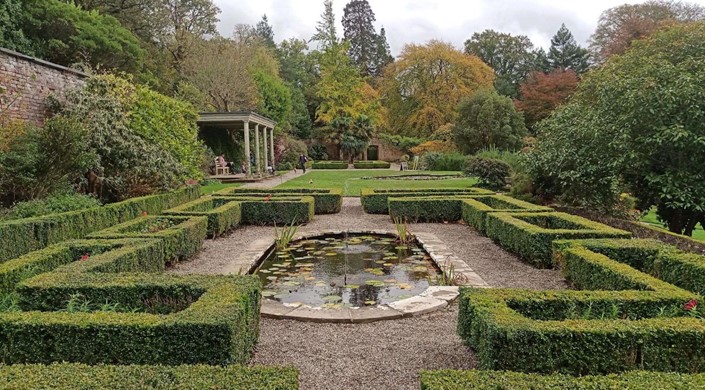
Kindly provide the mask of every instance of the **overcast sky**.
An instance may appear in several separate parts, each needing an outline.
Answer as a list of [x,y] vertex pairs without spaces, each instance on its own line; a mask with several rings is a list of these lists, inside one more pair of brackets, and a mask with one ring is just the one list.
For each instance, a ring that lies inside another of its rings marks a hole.
[[[596,25],[601,12],[609,8],[626,3],[641,3],[639,0],[423,0],[368,0],[376,16],[376,28],[385,27],[393,54],[397,55],[405,43],[424,43],[431,39],[438,39],[450,42],[460,49],[473,33],[489,29],[528,36],[536,46],[548,47],[552,36],[564,22],[579,43],[585,46]],[[293,37],[307,40],[312,36],[323,9],[323,0],[213,0],[221,10],[219,29],[221,35],[230,36],[236,24],[256,24],[265,13],[274,27],[276,42]],[[343,36],[341,21],[344,6],[349,0],[334,0],[334,9],[339,28],[339,35]],[[705,6],[705,0],[691,1]]]

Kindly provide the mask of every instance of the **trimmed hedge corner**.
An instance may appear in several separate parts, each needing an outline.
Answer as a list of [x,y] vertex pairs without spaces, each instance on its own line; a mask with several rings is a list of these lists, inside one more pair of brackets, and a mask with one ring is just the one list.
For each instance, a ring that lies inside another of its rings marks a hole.
[[516,254],[529,263],[539,268],[550,268],[552,264],[551,248],[553,240],[592,238],[631,238],[630,233],[580,217],[558,212],[532,213],[519,213],[498,212],[487,214],[485,229],[488,237],[507,250]]
[[200,365],[194,365],[170,367],[162,366],[92,366],[81,364],[60,363],[47,366],[41,365],[22,365],[0,366],[0,387],[16,389],[61,389],[68,390],[91,389],[100,390],[123,389],[133,390],[152,389],[246,389],[269,390],[298,390],[298,370],[290,367],[248,367],[235,365],[223,367]]
[[[246,276],[103,275],[71,275],[55,273],[43,275],[28,282],[18,291],[27,293],[26,300],[33,299],[32,305],[47,304],[51,309],[60,304],[60,299],[77,293],[87,294],[89,298],[101,303],[114,299],[130,308],[144,306],[145,300],[157,295],[164,303],[179,301],[184,290],[192,292],[195,300],[184,309],[164,315],[135,312],[40,312],[36,311],[0,313],[0,340],[4,340],[0,353],[0,361],[4,364],[29,363],[48,363],[60,361],[91,364],[162,364],[166,365],[197,364],[221,365],[247,363],[258,338],[259,330],[260,282],[255,276]],[[45,289],[44,294],[29,289]]]
[[434,189],[416,189],[412,190],[404,189],[372,189],[366,188],[361,190],[361,202],[365,213],[374,214],[389,214],[388,201],[390,197],[399,198],[414,197],[412,198],[433,197],[445,196],[454,197],[469,197],[495,195],[494,192],[488,190],[472,187],[474,188],[456,188]]
[[165,257],[174,260],[182,260],[192,257],[200,251],[204,239],[207,235],[208,229],[208,219],[204,217],[151,216],[134,220],[90,235],[89,238],[101,239],[144,238],[159,239],[164,242]]
[[502,195],[494,195],[492,196],[480,196],[463,200],[462,207],[462,218],[468,225],[472,226],[481,233],[485,233],[486,218],[488,213],[501,212],[510,212],[514,213],[527,212],[549,212],[554,210],[551,208],[537,205],[506,196]]
[[389,214],[392,219],[399,219],[413,223],[425,222],[438,223],[459,221],[462,216],[461,206],[462,198],[442,197],[444,198],[435,197],[415,198],[417,197],[401,198],[396,198],[390,197],[388,201]]
[[611,389],[649,390],[660,389],[686,389],[705,388],[705,374],[697,374],[691,375],[672,373],[663,373],[639,371],[625,373],[617,375],[575,377],[561,374],[549,375],[529,374],[513,372],[487,371],[477,370],[469,371],[440,370],[436,371],[421,371],[420,376],[420,390],[491,390],[503,389],[522,390],[548,390],[563,389],[586,390]]
[[349,165],[347,161],[317,161],[312,164],[313,169],[327,170],[338,169],[348,169]]
[[136,218],[145,213],[152,214],[158,214],[164,210],[198,198],[201,190],[196,186],[191,186],[183,189],[167,193],[136,198],[95,208],[0,223],[0,263],[65,240],[82,238],[93,232],[113,226]]
[[208,235],[212,237],[217,237],[223,234],[237,226],[241,223],[241,205],[232,199],[224,198],[217,198],[209,196],[205,196],[195,201],[184,204],[178,207],[167,210],[163,213],[167,215],[193,217],[204,216],[208,218]]
[[342,209],[343,191],[341,188],[324,189],[310,189],[302,188],[288,189],[244,188],[233,187],[218,191],[214,195],[219,197],[236,196],[253,197],[282,196],[311,196],[314,198],[316,215],[339,213]]
[[391,165],[391,163],[383,161],[358,161],[353,164],[355,169],[390,169]]

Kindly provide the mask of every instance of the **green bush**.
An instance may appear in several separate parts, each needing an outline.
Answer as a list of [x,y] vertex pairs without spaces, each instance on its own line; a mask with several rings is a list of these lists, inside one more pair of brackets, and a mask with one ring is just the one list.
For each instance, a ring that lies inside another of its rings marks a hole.
[[197,198],[200,194],[198,186],[193,186],[164,194],[145,196],[94,208],[0,223],[0,262],[17,257],[29,252],[70,239],[82,238],[93,232],[104,229],[135,218],[145,213],[152,214],[158,214],[162,211]]
[[143,238],[160,239],[164,244],[165,258],[172,260],[181,260],[190,258],[200,251],[204,239],[207,235],[208,229],[208,219],[204,217],[155,216],[154,216],[149,216],[128,222],[91,234],[88,238],[104,239]]
[[[17,283],[28,278],[47,272],[55,271],[70,272],[157,272],[164,271],[166,262],[174,255],[166,252],[164,243],[160,240],[152,239],[121,239],[117,240],[82,240],[70,241],[39,250],[0,264],[0,292],[11,292]],[[81,260],[85,255],[89,255],[85,260]]]
[[322,169],[320,170],[329,169],[348,169],[348,162],[344,161],[317,161],[312,164],[312,168],[315,169]]
[[304,188],[284,189],[270,189],[232,187],[218,191],[213,195],[222,196],[266,197],[270,195],[277,196],[313,196],[315,203],[315,215],[340,213],[342,206],[342,198],[343,191],[341,188],[327,189],[308,189]]
[[413,223],[424,222],[454,222],[460,220],[462,216],[461,206],[462,202],[462,198],[458,197],[429,197],[419,198],[415,197],[401,198],[390,197],[388,202],[389,214],[393,220],[399,219]]
[[204,216],[208,218],[208,235],[212,237],[218,237],[241,224],[242,214],[241,205],[233,199],[210,197],[212,196],[206,196],[191,202],[187,203],[165,211],[164,215],[183,216]]
[[328,160],[329,157],[327,153],[327,148],[322,144],[313,144],[308,147],[308,155],[312,160],[317,161],[323,161]]
[[354,163],[354,168],[357,169],[388,169],[392,166],[389,162],[379,161],[359,161]]
[[242,223],[253,225],[277,225],[304,224],[313,220],[315,207],[314,204],[314,198],[309,196],[302,196],[300,197],[274,197],[268,201],[263,198],[238,198],[242,208]]
[[423,155],[421,159],[421,164],[425,170],[434,171],[462,171],[464,168],[468,157],[456,152],[451,153],[429,152]]
[[546,213],[508,213],[498,212],[487,214],[485,225],[486,235],[502,247],[519,256],[524,260],[539,268],[548,268],[552,266],[551,252],[552,242],[556,240],[567,239],[594,238],[631,238],[630,233],[579,217],[563,213],[550,212]]
[[0,366],[0,387],[25,390],[42,388],[47,389],[51,388],[70,390],[89,389],[100,390],[125,389],[129,390],[158,389],[179,389],[198,390],[206,388],[213,389],[298,390],[298,373],[295,368],[279,367],[247,367],[235,365],[223,367],[196,365],[170,367],[160,366],[96,366],[63,363],[48,365],[22,365]]
[[9,211],[5,219],[10,220],[20,219],[79,210],[97,207],[101,206],[100,201],[92,195],[72,194],[61,194],[42,199],[28,201],[15,204]]
[[421,371],[420,376],[421,390],[492,390],[503,389],[526,390],[549,390],[564,389],[587,390],[612,389],[648,390],[659,389],[692,389],[705,387],[705,375],[701,374],[690,375],[671,373],[663,373],[639,371],[616,375],[575,377],[567,375],[556,374],[552,375],[527,374],[523,373],[475,370],[471,371],[438,370],[440,371]]
[[495,193],[487,190],[476,188],[444,188],[440,189],[361,189],[361,201],[364,212],[371,214],[389,214],[388,201],[389,197],[399,198],[406,197],[412,197],[416,198],[423,197],[451,196],[470,197],[492,195]]
[[[0,314],[0,340],[4,341],[0,356],[0,362],[6,364],[29,363],[73,362],[91,364],[208,364],[212,365],[243,364],[248,362],[259,335],[260,282],[255,276],[227,276],[123,275],[99,275],[50,273],[29,281],[18,290],[27,293],[23,298],[26,304],[41,305],[44,298],[48,298],[47,307],[55,308],[62,296],[85,293],[96,302],[111,304],[110,298],[129,307],[145,306],[144,298],[152,298],[157,291],[164,302],[175,302],[184,297],[183,291],[203,293],[184,309],[164,315],[135,312],[106,312],[102,311],[82,312],[12,312]],[[37,289],[46,289],[47,293],[39,293]]]
[[481,233],[485,234],[485,224],[488,213],[499,212],[510,212],[514,213],[521,212],[546,212],[553,211],[551,208],[537,205],[501,195],[475,197],[471,199],[464,199],[462,206],[462,218],[464,222],[473,227]]
[[511,168],[509,164],[501,160],[478,157],[469,157],[463,171],[465,175],[479,178],[478,186],[499,190],[506,187],[506,179],[511,176]]

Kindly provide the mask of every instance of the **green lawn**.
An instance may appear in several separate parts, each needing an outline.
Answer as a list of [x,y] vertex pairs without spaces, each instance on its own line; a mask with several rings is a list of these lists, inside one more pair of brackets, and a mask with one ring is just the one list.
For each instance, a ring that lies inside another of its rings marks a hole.
[[371,177],[387,176],[428,175],[444,175],[459,174],[459,172],[444,172],[408,171],[404,172],[385,170],[336,170],[334,171],[317,171],[311,172],[278,186],[277,188],[308,188],[312,189],[329,188],[344,188],[344,196],[360,197],[360,190],[364,188],[385,189],[409,189],[432,188],[456,188],[469,187],[475,184],[477,180],[470,178],[466,178],[435,180],[421,180],[367,179]]
[[241,183],[214,183],[216,184],[212,184],[206,185],[201,187],[201,191],[203,195],[208,195],[220,190],[231,187],[238,187],[242,185]]
[[[649,224],[660,229],[667,230],[662,222],[658,220],[655,210],[652,209],[649,213],[642,217],[641,221]],[[702,225],[697,225],[693,233],[693,239],[701,241],[705,241],[705,231]]]

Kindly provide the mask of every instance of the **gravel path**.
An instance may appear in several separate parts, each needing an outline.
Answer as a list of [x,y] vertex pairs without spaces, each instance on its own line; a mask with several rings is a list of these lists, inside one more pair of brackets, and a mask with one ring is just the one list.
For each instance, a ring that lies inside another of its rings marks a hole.
[[[300,369],[301,389],[418,389],[418,372],[422,369],[470,369],[474,367],[474,356],[456,334],[457,302],[444,310],[419,317],[366,324],[319,324],[262,318],[260,339],[252,364],[289,365]],[[497,246],[470,227],[460,224],[414,224],[410,226],[411,232],[429,232],[441,239],[454,254],[463,260],[491,286],[536,289],[564,289],[566,285],[559,272],[554,270],[538,270],[521,262],[515,257]],[[273,237],[273,227],[244,226],[223,239],[205,241],[203,251],[194,260],[176,265],[170,272],[184,274],[221,274],[232,259],[252,242],[264,236]],[[343,209],[340,214],[316,216],[313,222],[300,228],[299,232],[348,229],[352,231],[362,229],[396,230],[387,215],[369,215],[363,213],[359,198],[344,198]]]

